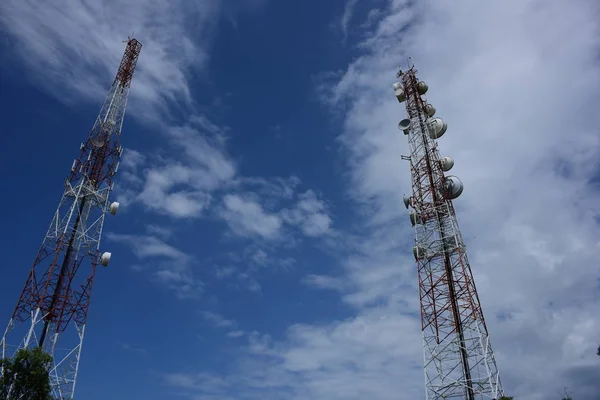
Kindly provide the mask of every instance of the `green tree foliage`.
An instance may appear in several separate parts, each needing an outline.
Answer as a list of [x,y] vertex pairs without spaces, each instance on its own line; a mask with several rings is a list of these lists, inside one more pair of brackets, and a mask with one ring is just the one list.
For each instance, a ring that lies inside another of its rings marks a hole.
[[505,396],[503,396],[498,399],[499,400],[513,400],[513,397]]
[[[52,363],[52,357],[48,354],[44,353],[39,347],[32,349],[22,349],[18,351],[13,359],[4,359],[0,360],[0,366],[3,370],[3,374],[0,378],[0,399],[13,400],[19,399],[52,400],[49,373],[49,369]],[[11,387],[10,396],[8,394]]]

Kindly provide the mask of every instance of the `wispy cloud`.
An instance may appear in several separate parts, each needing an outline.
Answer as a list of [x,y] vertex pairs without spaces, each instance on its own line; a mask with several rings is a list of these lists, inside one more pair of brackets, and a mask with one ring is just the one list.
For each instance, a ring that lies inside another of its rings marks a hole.
[[262,239],[253,241],[239,252],[231,252],[218,262],[214,261],[212,266],[212,270],[216,278],[225,282],[230,289],[245,290],[259,294],[262,293],[261,279],[265,276],[280,272],[286,273],[293,269],[297,259],[281,254],[280,243]]
[[[314,286],[339,291],[343,300],[356,309],[356,317],[328,324],[291,326],[285,337],[277,341],[254,334],[231,372],[209,377],[218,378],[221,386],[205,389],[206,376],[185,375],[199,385],[189,392],[190,397],[206,392],[221,400],[231,396],[240,399],[394,399],[401,393],[408,398],[423,397],[422,359],[416,270],[410,252],[412,232],[401,199],[410,189],[409,170],[399,157],[408,151],[404,137],[394,128],[405,112],[394,98],[391,88],[397,65],[411,55],[430,88],[427,96],[450,126],[440,143],[441,152],[457,159],[453,172],[465,182],[465,193],[455,201],[504,384],[509,395],[534,400],[553,398],[564,387],[571,387],[575,399],[594,400],[600,390],[595,349],[600,322],[595,316],[600,303],[597,281],[600,272],[596,257],[600,247],[598,219],[600,195],[590,182],[598,174],[599,138],[600,77],[597,73],[598,36],[598,9],[591,1],[567,5],[560,2],[511,1],[491,4],[466,0],[449,3],[434,1],[389,1],[386,12],[369,14],[375,29],[360,46],[364,52],[328,90],[330,104],[343,103],[346,116],[340,143],[349,152],[350,190],[362,215],[361,235],[345,236],[347,252],[343,276],[308,276],[305,281]],[[508,31],[504,21],[512,21]]]
[[[401,105],[389,100],[390,84],[398,63],[412,55],[422,77],[430,86],[428,98],[451,127],[439,144],[443,153],[457,159],[453,172],[466,183],[465,193],[456,201],[460,221],[470,249],[471,260],[506,388],[511,395],[536,399],[549,398],[559,387],[573,385],[568,377],[571,370],[597,362],[584,343],[567,348],[572,333],[583,331],[575,327],[589,319],[600,298],[593,281],[600,273],[597,266],[590,268],[600,235],[599,226],[592,221],[598,210],[599,193],[586,183],[598,171],[588,165],[600,155],[600,141],[589,118],[567,128],[565,116],[580,115],[579,105],[566,105],[570,100],[599,105],[600,78],[594,72],[593,54],[598,54],[597,27],[591,16],[598,13],[583,2],[579,7],[564,7],[557,2],[537,7],[533,2],[513,2],[474,8],[472,0],[452,4],[393,2],[374,33],[363,44],[366,55],[353,63],[332,90],[332,99],[350,104],[345,132],[340,139],[351,153],[352,191],[372,229],[360,256],[352,256],[345,265],[355,289],[342,288],[345,300],[359,307],[405,300],[407,309],[418,310],[413,262],[408,257],[411,234],[400,196],[410,191],[408,168],[399,157],[408,151],[402,136],[392,128],[405,115]],[[565,75],[576,76],[569,90],[553,92],[549,84]],[[562,349],[550,364],[538,365],[539,357],[546,357],[549,349]],[[572,174],[567,177],[557,173],[554,166],[567,160]],[[504,310],[519,310],[511,319],[500,321],[494,317]],[[498,19],[513,20],[513,29],[507,34]],[[577,131],[577,142],[564,138],[563,130]],[[566,278],[561,271],[575,264],[589,267],[572,270]],[[536,16],[531,20],[520,17],[536,6]],[[554,387],[548,386],[547,376],[561,377]],[[563,35],[576,28],[578,37],[566,39]],[[544,373],[534,378],[527,371],[544,369]],[[461,18],[469,10],[477,10],[476,17]],[[326,287],[330,281],[323,279],[314,282]],[[584,335],[587,342],[594,342],[593,335]],[[560,14],[560,21],[547,24]],[[525,143],[520,132],[528,132]],[[580,388],[582,397],[590,389]],[[536,341],[542,334],[547,340]],[[550,48],[565,49],[557,53]]]
[[172,236],[173,232],[173,231],[163,226],[160,226],[151,224],[146,226],[146,230],[150,235],[154,235],[159,237],[165,240],[167,240]]
[[266,240],[261,238],[257,240],[249,240],[247,245],[239,251],[232,251],[228,253],[215,256],[211,262],[211,271],[217,279],[224,282],[229,289],[248,291],[258,294],[262,294],[261,282],[263,278],[277,274],[285,274],[295,270],[297,259],[288,255],[286,250],[294,246],[295,242],[284,243],[280,241]]
[[392,400],[401,392],[408,397],[420,397],[422,381],[407,382],[401,378],[406,371],[422,371],[419,346],[406,346],[406,340],[420,340],[417,327],[419,323],[412,318],[385,315],[377,311],[373,311],[361,317],[319,326],[303,325],[293,325],[287,332],[289,340],[285,343],[276,343],[268,336],[254,332],[248,336],[247,343],[240,357],[237,373],[229,375],[219,375],[204,373],[179,373],[179,377],[189,385],[181,385],[178,381],[168,380],[169,383],[180,390],[189,390],[189,398],[202,394],[211,394],[220,400],[232,396],[238,399],[290,400],[300,398],[362,399],[367,395],[377,399]]
[[137,347],[129,343],[121,342],[120,341],[119,345],[121,349],[130,352],[138,354],[139,355],[146,356],[150,355],[146,349],[139,347]]
[[351,20],[354,14],[354,10],[359,0],[347,0],[346,4],[345,4],[343,13],[341,17],[340,23],[340,27],[343,37],[343,42],[346,42],[348,36],[348,32]]
[[180,155],[176,158],[161,156],[145,157],[136,152],[125,153],[125,157],[130,157],[121,170],[124,175],[125,185],[117,187],[120,198],[130,204],[135,202],[143,204],[149,210],[176,218],[198,218],[203,216],[206,209],[211,203],[213,193],[229,184],[236,175],[236,166],[224,147],[224,133],[204,116],[201,125],[209,127],[210,131],[200,130],[201,126],[194,123],[168,128],[167,141],[172,151]]
[[242,256],[239,261],[250,263],[250,269],[258,270],[263,268],[268,267],[278,270],[284,271],[289,269],[296,263],[295,259],[289,256],[282,256],[278,251],[278,247],[270,244],[271,243],[254,243],[246,247],[243,252]]
[[[332,222],[328,208],[324,202],[311,190],[295,195],[292,188],[288,186],[283,192],[270,190],[279,186],[269,184],[267,188],[269,195],[276,195],[263,200],[255,193],[249,192],[239,195],[229,194],[224,197],[224,208],[221,212],[221,217],[227,222],[234,233],[241,236],[259,236],[265,239],[282,239],[286,236],[284,232],[285,226],[296,227],[307,237],[316,237],[326,235],[330,230]],[[290,207],[284,207],[281,203],[282,199],[288,200],[297,196],[297,199]],[[269,205],[272,210],[265,210],[261,204]]]
[[1,3],[0,24],[15,45],[12,49],[30,71],[30,76],[40,87],[57,96],[57,100],[75,103],[87,100],[97,104],[104,98],[111,83],[124,50],[123,40],[133,33],[144,44],[132,86],[128,115],[138,117],[139,121],[166,134],[166,140],[180,155],[177,160],[159,157],[154,154],[142,154],[134,149],[127,149],[123,157],[117,190],[117,199],[126,206],[138,201],[153,211],[181,218],[201,216],[211,200],[211,192],[235,175],[235,166],[224,148],[226,128],[219,127],[198,111],[189,86],[189,76],[193,70],[196,77],[205,68],[214,29],[220,17],[221,2],[217,0],[203,0],[199,1],[177,0],[173,2],[135,0],[131,1],[113,0],[101,3],[82,0],[49,3],[37,0],[15,1],[10,0]]
[[317,197],[314,191],[310,190],[298,196],[298,200],[294,208],[282,210],[282,217],[287,223],[299,226],[303,233],[307,236],[314,237],[324,235],[329,231],[332,221],[329,215],[325,202]]
[[[237,328],[237,324],[235,320],[228,319],[217,313],[209,311],[202,311],[201,315],[204,319],[206,321],[214,327],[218,329],[223,329],[228,330],[225,336],[229,338],[236,339],[246,336],[246,332]],[[210,375],[203,375],[208,377]],[[185,376],[184,374],[179,376]]]
[[221,328],[232,328],[236,326],[235,321],[227,319],[220,315],[216,313],[208,311],[204,311],[200,313],[204,319],[212,324],[216,327]]
[[220,394],[227,386],[227,382],[221,378],[202,373],[192,375],[177,373],[173,373],[165,375],[165,381],[169,384],[187,390],[204,390],[201,388],[206,388],[205,391],[207,394],[200,397],[195,397],[195,399],[203,399],[234,400],[234,397],[214,397]]
[[345,281],[342,279],[330,276],[323,275],[309,274],[304,279],[304,283],[310,286],[321,289],[331,289],[335,290],[342,291],[344,287]]
[[295,176],[291,176],[287,178],[277,177],[269,179],[258,177],[251,177],[239,176],[232,182],[231,186],[235,188],[245,188],[256,193],[262,197],[264,202],[273,203],[283,200],[288,200],[293,199],[296,192],[301,184],[301,180]]
[[137,171],[140,166],[143,165],[146,160],[146,156],[138,151],[131,149],[124,149],[124,155],[121,160],[121,167],[126,169],[130,171]]
[[[122,168],[126,184],[122,192],[118,192],[121,200],[130,204],[134,202],[141,203],[149,210],[176,218],[196,218],[214,215],[226,222],[233,234],[243,237],[271,240],[286,238],[293,240],[285,226],[296,227],[307,237],[316,237],[328,234],[331,230],[332,220],[328,206],[312,189],[301,193],[297,192],[301,182],[295,175],[288,178],[275,177],[270,179],[258,177],[246,177],[238,175],[236,164],[228,154],[224,146],[227,140],[226,130],[204,116],[191,123],[170,129],[168,135],[170,146],[180,154],[177,160],[165,157],[148,158],[135,151],[130,152],[130,157]],[[147,167],[141,168],[145,161]]]
[[[124,50],[123,40],[133,33],[144,45],[133,84],[131,108],[135,115],[155,122],[169,116],[170,112],[180,108],[193,109],[193,103],[188,85],[187,73],[190,69],[201,70],[206,64],[208,57],[207,51],[218,16],[220,2],[208,0],[195,1],[179,0],[172,2],[135,0],[131,1],[115,0],[104,2],[59,0],[51,4],[41,0],[8,0],[1,3],[0,23],[14,40],[14,51],[32,71],[31,77],[41,86],[50,92],[56,94],[57,100],[74,102],[82,98],[97,102],[104,97],[111,83]],[[66,95],[65,90],[73,92],[76,96]]]
[[[222,204],[225,210],[220,214],[237,235],[257,235],[264,238],[276,238],[284,221],[280,213],[283,205],[274,205],[272,213],[268,212],[270,202],[293,198],[299,182],[297,177],[268,179],[239,176],[236,164],[225,148],[229,129],[197,111],[189,85],[190,72],[198,73],[205,67],[213,30],[222,10],[222,2],[205,0],[198,2],[178,0],[174,3],[112,0],[104,5],[83,0],[50,5],[40,0],[3,2],[0,20],[1,25],[15,41],[14,51],[31,70],[31,77],[46,90],[55,94],[60,87],[59,100],[72,101],[88,100],[98,103],[106,93],[123,51],[123,39],[134,32],[144,45],[134,81],[128,114],[139,117],[140,121],[164,133],[169,152],[143,154],[135,149],[127,149],[119,172],[116,194],[125,212],[133,203],[142,204],[147,210],[179,219],[206,217],[210,207]],[[294,218],[306,236],[317,236],[327,231],[331,221],[323,210],[307,210],[308,206],[317,207],[316,203],[309,204],[304,199],[303,210],[291,210],[286,219]],[[248,187],[255,187],[261,198],[254,203],[241,197]],[[177,279],[172,276],[161,273],[164,279]],[[239,193],[225,193],[226,188]],[[240,214],[239,221],[230,219]],[[176,158],[164,154],[177,153]]]
[[221,212],[221,216],[227,223],[233,232],[241,236],[252,236],[256,235],[266,239],[272,239],[278,237],[282,224],[281,218],[264,210],[262,206],[257,200],[250,197],[244,197],[237,195],[229,194],[223,198],[224,207]]
[[171,191],[172,188],[181,184],[193,181],[195,172],[188,167],[177,164],[170,164],[163,167],[152,169],[147,172],[144,187],[138,198],[147,207],[175,217],[198,217],[203,209],[207,206],[210,201],[210,195],[200,190],[189,190]]
[[192,268],[193,258],[184,252],[168,244],[162,240],[153,236],[118,234],[109,232],[104,235],[110,241],[128,245],[140,262],[135,268],[141,271],[149,271],[154,279],[166,287],[174,290],[177,296],[181,298],[194,298],[199,296],[203,291],[204,284],[195,276]]

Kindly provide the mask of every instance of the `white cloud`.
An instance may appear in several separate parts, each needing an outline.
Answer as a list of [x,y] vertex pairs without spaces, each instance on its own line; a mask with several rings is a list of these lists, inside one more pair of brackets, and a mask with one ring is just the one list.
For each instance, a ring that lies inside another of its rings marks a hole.
[[135,199],[138,193],[134,188],[140,187],[143,183],[143,181],[139,175],[140,174],[140,170],[147,160],[147,158],[144,154],[132,149],[125,149],[120,164],[119,171],[115,186],[116,201],[120,202],[124,212],[127,211],[128,207]]
[[126,169],[132,171],[136,171],[146,160],[146,156],[143,154],[133,149],[125,149],[121,161],[121,166]]
[[201,314],[204,319],[208,321],[216,327],[221,328],[230,328],[235,327],[236,324],[235,321],[227,319],[220,315],[216,313],[207,311],[203,311]]
[[304,234],[311,237],[320,236],[326,234],[330,228],[332,221],[328,214],[324,201],[317,198],[317,195],[311,190],[297,196],[299,199],[293,208],[283,210],[281,214],[284,221],[290,224],[299,226]]
[[193,177],[192,185],[200,189],[209,190],[213,190],[217,188],[225,182],[234,178],[236,173],[236,168],[235,164],[231,158],[226,152],[224,146],[226,139],[225,134],[221,131],[216,133],[206,130],[198,130],[192,125],[182,126],[172,128],[169,132],[169,136],[172,140],[175,147],[185,155],[184,159],[192,164],[201,172]]
[[[212,31],[221,12],[221,2],[205,0],[198,2],[178,0],[174,3],[115,0],[101,4],[83,0],[53,5],[34,0],[3,2],[0,22],[17,44],[14,49],[33,73],[31,77],[47,90],[55,93],[61,88],[59,100],[72,101],[86,99],[97,103],[104,97],[123,53],[123,40],[133,31],[144,45],[133,84],[128,112],[166,133],[168,142],[178,153],[177,160],[155,154],[144,155],[133,149],[125,151],[115,198],[126,207],[138,201],[152,211],[177,218],[196,218],[202,216],[213,199],[213,193],[227,185],[262,183],[261,191],[284,198],[293,196],[295,187],[300,183],[297,178],[276,178],[269,182],[261,178],[239,178],[239,182],[234,181],[237,173],[235,164],[225,149],[228,128],[221,126],[197,111],[188,86],[188,74],[193,69],[196,73],[203,68],[208,57],[206,50],[212,38]],[[314,230],[326,229],[329,220],[321,215],[314,215],[304,230],[312,235]],[[174,124],[171,117],[181,108],[187,116],[185,124]],[[267,231],[278,224],[278,215],[266,219],[274,226],[264,231],[258,230],[259,235],[272,235]]]
[[[40,0],[6,0],[0,6],[0,22],[5,30],[15,39],[13,49],[34,73],[32,77],[42,87],[55,94],[60,101],[74,102],[83,98],[97,102],[105,96],[115,74],[124,51],[123,40],[133,33],[144,44],[133,81],[130,106],[135,115],[148,120],[159,121],[169,114],[170,107],[192,109],[193,104],[188,86],[187,71],[192,68],[198,70],[205,67],[208,56],[206,49],[210,43],[219,12],[220,1],[199,1],[177,0],[173,2],[134,0],[130,1],[118,0],[99,2],[84,0],[71,1],[61,0],[50,3]],[[73,93],[78,96],[66,95],[65,88]]]
[[145,349],[131,344],[130,343],[120,342],[119,345],[122,350],[128,351],[143,356],[149,356],[149,352]]
[[[221,130],[212,124],[209,131],[198,131],[192,122],[186,125],[169,128],[167,134],[168,143],[178,154],[177,160],[155,154],[150,157],[143,157],[137,152],[131,153],[133,157],[127,161],[121,170],[125,184],[117,187],[118,198],[127,203],[140,202],[149,210],[176,218],[200,218],[211,203],[213,193],[229,184],[236,176],[236,166],[224,147],[224,138]],[[212,123],[206,117],[202,117],[203,124],[207,126]],[[147,168],[140,172],[144,163]]]
[[[293,243],[293,237],[284,233],[284,223],[292,227],[298,227],[305,236],[312,237],[323,236],[329,232],[332,221],[324,201],[318,198],[314,191],[310,190],[297,195],[297,201],[289,208],[283,208],[280,201],[294,197],[294,188],[298,183],[294,182],[292,186],[281,186],[266,181],[263,190],[263,198],[252,192],[247,192],[243,195],[229,194],[224,197],[224,207],[220,214],[235,234],[242,236],[258,236],[265,239],[285,238]],[[265,256],[255,255],[254,260],[257,264],[266,262]],[[262,181],[254,179],[245,181],[255,184]],[[274,211],[266,211],[263,205],[269,206]]]
[[597,172],[600,153],[600,79],[598,64],[600,11],[594,2],[583,0],[574,4],[555,1],[509,1],[484,4],[471,0],[448,3],[436,1],[413,2],[391,1],[371,36],[359,46],[365,54],[352,63],[330,92],[332,101],[342,102],[346,109],[345,133],[339,138],[350,154],[351,190],[362,213],[364,236],[348,238],[349,255],[344,264],[346,273],[340,277],[308,277],[313,285],[341,290],[343,300],[354,307],[358,317],[325,325],[293,325],[281,341],[254,338],[238,361],[238,369],[220,377],[219,399],[234,394],[237,399],[365,399],[422,398],[424,393],[416,270],[410,254],[412,232],[400,197],[410,191],[409,166],[399,158],[408,151],[405,137],[394,127],[406,114],[394,97],[391,88],[397,65],[411,55],[430,89],[427,96],[450,126],[439,144],[441,152],[457,160],[453,172],[465,182],[465,192],[455,203],[507,395],[530,400],[559,398],[558,393],[566,386],[578,400],[595,400],[600,389],[596,351],[600,321],[596,315],[600,304],[598,251],[600,228],[597,223],[600,195],[589,183]]
[[[456,203],[506,390],[518,398],[537,400],[551,398],[566,385],[578,400],[593,400],[598,392],[597,341],[599,296],[597,286],[600,230],[596,221],[600,198],[588,183],[597,168],[600,83],[598,73],[598,7],[593,1],[566,2],[509,1],[483,4],[474,0],[413,2],[394,0],[386,12],[371,12],[366,22],[377,25],[374,34],[360,46],[366,54],[353,62],[329,93],[349,108],[341,141],[350,153],[351,190],[364,215],[363,237],[348,239],[351,250],[342,277],[309,277],[313,285],[341,290],[343,300],[354,307],[358,317],[325,325],[297,325],[290,328],[287,337],[278,343],[254,333],[236,371],[220,378],[210,374],[170,375],[172,385],[212,393],[215,399],[381,399],[422,397],[422,362],[417,320],[418,304],[414,266],[410,259],[410,232],[400,196],[409,191],[408,168],[398,157],[406,151],[406,139],[393,128],[404,113],[393,97],[390,86],[396,65],[411,54],[431,88],[428,97],[451,126],[439,146],[457,161],[454,171],[465,182],[466,190]],[[201,68],[206,59],[203,43],[193,45],[190,37],[210,38],[216,10],[209,2],[50,2],[9,0],[0,3],[0,23],[16,42],[15,48],[36,71],[37,82],[66,102],[87,98],[96,102],[104,96],[124,49],[121,40],[134,30],[144,45],[132,92],[131,111],[146,119],[154,119],[177,108],[193,109],[185,71],[189,68]],[[145,177],[155,177],[156,188],[147,186],[152,207],[181,217],[199,215],[214,190],[235,177],[235,166],[222,152],[224,135],[202,119],[192,122],[214,135],[210,141],[188,134],[188,127],[169,130],[171,139],[189,159],[185,164],[166,162],[151,165]],[[184,295],[198,294],[202,285],[191,272],[189,256],[153,236],[112,235],[113,239],[128,243],[145,268],[155,267],[155,277]],[[277,215],[267,214],[262,204],[233,195],[233,214],[244,220],[238,232],[266,237],[282,229]],[[272,216],[265,227],[258,228],[257,215]],[[330,227],[322,216],[311,227]],[[71,89],[72,96],[54,90],[58,87]],[[506,319],[494,318],[499,313],[510,316]]]
[[151,236],[142,236],[121,234],[117,234],[108,232],[106,236],[109,240],[122,243],[126,243],[130,245],[132,250],[136,256],[140,258],[157,257],[163,257],[169,259],[183,262],[187,262],[189,256],[180,250],[166,243],[161,240]]
[[[249,291],[258,294],[262,294],[262,287],[259,282],[264,276],[280,272],[287,272],[291,270],[296,262],[294,258],[287,256],[282,256],[280,252],[283,244],[279,241],[261,240],[254,240],[240,252],[231,252],[225,255],[215,255],[215,258],[221,258],[220,262],[214,259],[212,269],[217,279],[224,281],[229,289]],[[285,249],[285,242],[283,246]]]
[[110,241],[128,245],[140,262],[135,266],[134,270],[141,272],[148,271],[152,274],[152,278],[166,287],[173,290],[178,298],[194,298],[199,296],[203,291],[204,284],[195,276],[192,268],[193,264],[193,258],[189,255],[180,250],[153,236],[118,234],[108,232],[104,236]]
[[345,42],[348,36],[348,32],[350,23],[354,14],[354,10],[359,0],[347,0],[346,4],[345,4],[343,13],[341,18],[340,25],[343,37],[343,41]]
[[252,255],[251,258],[254,263],[258,265],[262,266],[266,265],[269,261],[269,257],[267,253],[262,249],[258,248]]
[[322,275],[308,274],[304,279],[304,283],[311,286],[322,289],[332,289],[341,291],[344,286],[343,280],[334,277]]
[[293,199],[297,189],[301,182],[299,178],[295,176],[291,176],[287,178],[276,177],[269,179],[258,177],[239,177],[232,183],[232,187],[243,187],[251,189],[263,197],[263,201],[273,204],[277,204],[280,200],[288,200]]
[[285,271],[290,269],[295,263],[296,259],[288,256],[284,256],[278,251],[280,250],[276,243],[256,242],[246,247],[237,262],[247,262],[249,265],[249,270],[259,270],[265,267],[270,267],[275,270],[280,270]]
[[[288,329],[288,343],[276,343],[270,337],[254,332],[248,336],[248,343],[239,362],[239,373],[229,375],[197,374],[178,374],[190,385],[184,386],[170,380],[168,382],[179,389],[190,389],[190,399],[198,393],[218,395],[217,399],[224,399],[233,394],[239,399],[289,400],[303,398],[324,398],[358,400],[366,397],[387,400],[397,399],[400,393],[405,398],[419,398],[422,394],[421,381],[406,382],[402,378],[406,370],[421,371],[420,347],[406,345],[411,340],[420,341],[417,327],[418,321],[405,316],[391,317],[375,310],[363,316],[322,326],[294,325]],[[215,384],[211,384],[207,378],[214,379]]]
[[249,198],[243,198],[238,195],[227,194],[223,200],[224,204],[224,208],[221,212],[221,216],[227,223],[233,232],[241,236],[257,236],[268,239],[276,238],[279,234],[282,224],[281,217],[268,213],[256,200]]
[[158,236],[165,240],[169,239],[172,236],[173,232],[172,230],[163,226],[153,225],[155,224],[151,224],[146,226],[146,230],[149,234]]
[[[392,2],[391,12],[381,21],[376,34],[364,46],[369,53],[351,66],[333,93],[350,104],[343,141],[354,156],[354,191],[371,221],[378,224],[377,236],[406,237],[409,232],[386,227],[390,223],[407,225],[406,213],[400,200],[402,193],[409,192],[408,167],[399,157],[408,152],[405,138],[393,128],[406,112],[392,98],[390,83],[396,64],[409,55],[413,56],[424,80],[431,86],[428,97],[449,124],[448,132],[439,142],[442,153],[456,158],[454,172],[467,185],[463,196],[456,201],[481,297],[506,390],[518,398],[539,399],[551,397],[560,387],[574,385],[568,378],[571,368],[594,365],[594,334],[586,334],[576,327],[591,319],[599,300],[596,279],[600,273],[593,257],[597,252],[600,229],[591,216],[598,212],[599,196],[586,184],[594,171],[589,167],[599,154],[598,119],[591,109],[598,106],[600,80],[594,71],[593,56],[598,51],[597,26],[584,2],[578,7],[567,7],[558,2],[537,4],[535,13],[530,12],[534,2],[513,2],[484,6],[467,1],[450,4],[427,2],[414,8],[403,2]],[[400,263],[399,251],[390,247],[386,252],[347,265],[361,290],[344,298],[354,303],[395,292],[416,303],[413,277],[400,271],[413,266],[408,262],[394,274],[393,262]],[[555,172],[554,165],[566,161],[573,173],[567,178]],[[575,347],[566,347],[571,331],[586,338]],[[513,317],[503,322],[495,318],[496,313],[514,309]],[[555,85],[569,75],[570,85],[565,90]],[[403,239],[400,253],[408,254],[409,242]],[[501,20],[511,20],[511,29],[507,31]],[[408,283],[407,291],[390,282]],[[416,14],[420,23],[406,27]],[[572,389],[583,396],[588,388]],[[374,271],[392,273],[375,277]],[[594,321],[596,333],[600,326]]]
[[[212,33],[220,17],[221,2],[217,0],[176,0],[172,2],[135,0],[131,1],[115,0],[100,3],[86,0],[47,2],[35,0],[16,1],[8,0],[0,5],[0,24],[13,40],[14,51],[31,71],[31,79],[46,90],[56,95],[58,100],[74,103],[86,100],[98,104],[107,93],[124,51],[123,40],[133,33],[144,44],[132,85],[127,114],[135,116],[155,130],[166,132],[168,141],[180,154],[181,162],[144,155],[135,150],[125,151],[117,184],[116,199],[126,206],[139,200],[152,210],[178,218],[198,217],[210,202],[212,190],[235,176],[235,167],[224,148],[225,132],[205,116],[197,113],[188,83],[190,71],[202,72],[208,58],[207,49],[212,40]],[[187,116],[187,123],[179,125],[172,122],[179,113]],[[140,170],[144,166],[148,167],[142,174]]]
[[218,267],[217,266],[215,275],[217,279],[223,279],[232,276],[236,272],[236,268],[231,266],[226,266],[228,267]]
[[255,279],[251,277],[246,273],[242,273],[241,275],[240,273],[240,278],[244,283],[244,287],[251,292],[258,293],[260,294],[262,291],[262,287],[259,282]]
[[195,171],[191,170],[190,168],[175,164],[170,164],[160,168],[152,169],[147,172],[143,189],[137,198],[150,209],[154,209],[174,217],[195,217],[199,216],[201,211],[207,206],[210,200],[210,195],[202,191],[196,190],[189,190],[171,191],[173,187],[183,184],[189,184]]

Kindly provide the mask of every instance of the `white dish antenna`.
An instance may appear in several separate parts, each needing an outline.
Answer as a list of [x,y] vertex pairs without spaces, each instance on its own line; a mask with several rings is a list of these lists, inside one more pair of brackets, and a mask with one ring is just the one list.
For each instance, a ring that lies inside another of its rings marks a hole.
[[398,125],[398,129],[404,132],[405,135],[408,135],[412,124],[410,119],[404,119],[400,121]]
[[441,169],[445,172],[449,171],[454,165],[454,161],[451,157],[447,157],[447,156],[440,159],[440,163]]
[[426,113],[428,117],[432,117],[434,116],[436,111],[435,107],[430,104],[427,103],[424,108]]
[[407,196],[403,196],[403,202],[406,208],[408,209],[408,208],[410,204],[410,198]]
[[111,256],[113,255],[109,252],[105,252],[101,255],[101,259],[100,259],[102,266],[107,267],[110,262]]
[[119,208],[120,204],[121,203],[114,201],[116,202],[111,203],[109,207],[110,214],[115,216]]
[[410,221],[412,226],[416,225],[417,224],[422,224],[422,221],[420,215],[415,211],[411,211],[409,214]]
[[430,119],[429,122],[429,137],[432,139],[437,139],[443,136],[447,129],[447,124],[445,121],[438,117]]
[[399,102],[402,102],[406,100],[406,95],[403,89],[403,86],[401,82],[395,82],[393,85],[394,92]]
[[459,179],[458,177],[454,176],[447,176],[444,181],[444,196],[448,199],[455,199],[461,195],[463,191],[464,187],[463,183]]
[[105,142],[103,139],[97,136],[96,137],[92,137],[91,141],[94,147],[100,148],[104,146]]

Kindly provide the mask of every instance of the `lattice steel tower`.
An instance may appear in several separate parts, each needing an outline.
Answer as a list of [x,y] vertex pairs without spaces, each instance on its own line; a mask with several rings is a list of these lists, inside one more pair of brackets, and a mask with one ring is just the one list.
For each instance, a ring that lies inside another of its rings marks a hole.
[[426,400],[448,399],[485,400],[500,398],[503,392],[487,329],[452,201],[463,192],[463,184],[457,177],[444,174],[453,167],[454,161],[449,157],[440,157],[436,141],[446,132],[447,124],[440,118],[434,118],[435,108],[426,102],[423,96],[429,87],[416,77],[416,70],[413,65],[407,72],[399,71],[397,77],[401,80],[394,84],[395,95],[400,102],[405,102],[408,118],[402,120],[398,126],[408,138],[411,155],[401,157],[410,162],[412,189],[412,196],[403,199],[406,208],[413,208],[408,217],[415,230],[415,244],[413,251],[418,271],[424,353]]
[[39,347],[54,357],[50,375],[53,397],[60,399],[73,399],[95,270],[99,263],[107,267],[112,253],[100,253],[99,248],[105,213],[116,214],[119,206],[117,202],[109,203],[109,198],[122,153],[120,137],[131,81],[142,46],[136,39],[130,38],[113,84],[87,139],[80,147],[80,157],[73,162],[69,177],[65,181],[63,195],[27,279],[23,290],[0,343],[2,357],[13,357],[17,349]]

